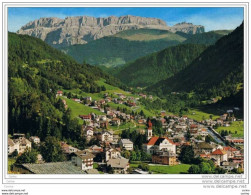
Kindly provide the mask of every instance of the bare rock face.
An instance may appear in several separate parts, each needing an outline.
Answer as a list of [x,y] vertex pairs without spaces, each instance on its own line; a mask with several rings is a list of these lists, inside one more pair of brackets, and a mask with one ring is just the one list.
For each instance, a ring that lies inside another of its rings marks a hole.
[[181,22],[183,23],[179,23],[173,26],[170,30],[170,31],[175,32],[179,31],[187,34],[196,34],[205,32],[204,26],[200,25],[196,25],[196,26],[191,23]]
[[68,17],[64,19],[56,18],[41,18],[37,20],[30,22],[17,31],[18,34],[25,34],[39,38],[43,40],[49,44],[55,47],[62,47],[71,45],[76,44],[85,44],[90,41],[98,39],[107,36],[113,35],[121,31],[132,29],[147,28],[156,29],[160,29],[169,30],[173,32],[180,31],[191,34],[199,33],[204,32],[204,26],[196,26],[191,24],[185,23],[178,24],[172,27],[167,26],[166,22],[162,20],[154,18],[150,18],[134,16],[127,15],[119,17],[112,16],[104,18],[98,18],[86,16]]

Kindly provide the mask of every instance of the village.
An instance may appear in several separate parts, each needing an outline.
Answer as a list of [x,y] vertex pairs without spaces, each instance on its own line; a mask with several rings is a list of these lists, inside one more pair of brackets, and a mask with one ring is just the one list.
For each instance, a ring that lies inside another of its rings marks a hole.
[[[200,162],[212,162],[214,169],[218,169],[223,173],[242,173],[244,169],[244,150],[243,152],[244,141],[243,137],[232,136],[233,132],[223,131],[219,132],[215,131],[217,127],[226,127],[231,126],[231,123],[238,120],[234,117],[233,112],[239,108],[228,110],[216,119],[207,119],[200,121],[192,119],[185,115],[181,116],[169,115],[163,109],[157,116],[147,117],[142,113],[131,113],[124,109],[115,109],[106,105],[111,102],[137,109],[139,99],[131,96],[127,96],[121,93],[115,93],[116,97],[111,97],[106,92],[103,98],[97,101],[92,99],[92,97],[74,98],[70,99],[76,102],[87,106],[104,113],[100,115],[93,113],[79,115],[77,118],[83,122],[81,136],[87,141],[88,145],[83,151],[64,141],[60,141],[60,147],[67,160],[56,162],[45,162],[42,155],[38,153],[36,163],[12,163],[11,171],[15,173],[28,174],[104,174],[142,174],[163,173],[156,168],[175,167],[187,165],[186,171],[178,173],[202,173],[200,172],[195,172],[193,165],[199,160],[198,167]],[[20,156],[33,147],[38,148],[41,144],[40,138],[36,135],[28,136],[24,134],[16,133],[13,136],[8,138],[8,155],[12,157],[15,156]],[[64,91],[58,91],[56,97],[61,99],[66,110],[68,107],[66,100],[71,97],[64,96]],[[129,123],[133,125],[133,130],[129,128],[122,129],[118,128],[122,125]],[[139,93],[140,98],[146,98],[153,99],[152,95],[147,95]],[[196,160],[189,162],[186,156],[192,154],[191,158]]]

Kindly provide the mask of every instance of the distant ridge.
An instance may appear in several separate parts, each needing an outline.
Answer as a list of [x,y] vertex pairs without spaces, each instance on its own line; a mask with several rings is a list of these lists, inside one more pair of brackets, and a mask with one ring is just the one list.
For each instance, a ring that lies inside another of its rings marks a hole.
[[172,32],[178,32],[178,31],[189,34],[204,33],[204,27],[200,25],[194,25],[190,23],[183,23],[177,24],[172,27],[167,26],[166,22],[160,19],[154,18],[141,17],[135,16],[127,15],[118,17],[114,16],[105,17],[105,18],[100,17],[98,18],[87,16],[67,17],[63,19],[52,17],[45,18],[41,18],[37,20],[32,21],[21,27],[22,28],[16,32],[19,34],[24,34],[39,38],[51,45],[55,47],[62,47],[77,44],[85,44],[93,40],[99,39],[103,37],[113,35],[117,33],[125,30],[147,28],[151,29],[155,29],[168,30]]

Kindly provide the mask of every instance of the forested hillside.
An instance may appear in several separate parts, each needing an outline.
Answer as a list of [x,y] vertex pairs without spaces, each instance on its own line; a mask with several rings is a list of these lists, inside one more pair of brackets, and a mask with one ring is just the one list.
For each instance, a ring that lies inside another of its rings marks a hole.
[[104,74],[100,69],[84,64],[79,64],[70,57],[44,43],[42,40],[25,35],[19,35],[12,33],[8,33],[8,82],[9,108],[8,112],[9,116],[9,133],[20,132],[30,135],[37,135],[43,139],[48,135],[52,135],[60,138],[64,137],[73,140],[80,141],[81,128],[77,120],[72,120],[70,116],[70,109],[66,112],[63,104],[61,100],[56,98],[56,92],[62,88],[67,89],[79,88],[87,92],[98,92],[102,90],[102,87],[98,86],[95,81],[103,78],[109,82],[120,85],[117,80]]
[[186,67],[188,65],[206,49],[206,45],[187,44],[183,44],[185,45],[181,45],[170,47],[159,52],[154,53],[138,59],[132,62],[127,64],[119,70],[115,75],[118,78],[123,82],[130,86],[138,87],[136,86],[144,87],[149,86],[159,81],[170,77]]
[[157,93],[155,94],[163,95],[167,94],[171,92],[189,92],[193,91],[202,98],[207,98],[219,96],[222,97],[227,97],[236,93],[242,88],[243,80],[243,60],[244,56],[243,47],[243,24],[238,27],[238,28],[228,35],[223,37],[217,41],[215,45],[209,47],[195,60],[191,64],[181,71],[172,77],[155,84],[147,89],[149,91]]
[[232,32],[231,30],[219,30],[217,31],[212,31],[199,34],[191,35],[182,43],[186,44],[184,43],[195,44],[199,44],[212,45],[222,37]]
[[143,29],[135,30],[124,31],[115,35],[102,38],[88,43],[83,45],[75,45],[64,48],[62,50],[79,62],[81,63],[84,61],[90,64],[95,65],[101,65],[109,67],[119,66],[151,53],[159,51],[170,46],[173,46],[179,44],[186,39],[182,36],[165,30]]

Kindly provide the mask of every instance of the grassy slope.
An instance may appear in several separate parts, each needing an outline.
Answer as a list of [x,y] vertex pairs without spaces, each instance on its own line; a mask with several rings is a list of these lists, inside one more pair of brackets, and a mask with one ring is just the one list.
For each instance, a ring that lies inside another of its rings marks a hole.
[[[98,100],[103,99],[105,93],[107,93],[115,97],[117,96],[113,93],[121,93],[127,96],[131,96],[136,98],[140,96],[138,96],[125,91],[117,87],[111,86],[113,85],[106,84],[104,79],[101,79],[98,81],[95,82],[100,86],[104,86],[103,85],[106,87],[106,91],[103,91],[99,93],[86,93],[80,90],[81,89],[67,90],[62,90],[65,92],[70,92],[75,95],[80,95],[84,97],[89,96],[93,98],[91,99]],[[118,107],[122,108],[126,108],[129,110],[140,112],[142,109],[146,116],[153,116],[156,114],[152,111],[147,110],[142,104],[138,109],[132,108],[123,104],[116,104],[112,102],[111,102],[107,104],[109,105],[109,106],[115,109]],[[79,104],[71,100],[74,104],[75,105],[79,105]]]
[[[178,165],[171,166],[155,165],[149,165],[149,171],[150,171],[156,174],[174,174],[187,173],[189,168],[190,168],[191,165],[187,164],[180,164]],[[136,168],[140,165],[137,163],[130,163],[130,167],[135,168]]]
[[[220,133],[223,130],[231,131],[232,135],[232,137],[244,137],[244,122],[242,121],[235,121],[230,125],[232,126],[227,127],[221,126],[216,129],[215,130]],[[237,131],[237,132],[235,135],[235,131]]]
[[163,41],[166,40],[177,40],[181,42],[186,40],[186,38],[184,37],[166,30],[148,29],[139,29],[135,30],[128,30],[120,32],[112,36],[114,37],[118,37],[124,39],[126,39],[132,41],[145,41],[158,40],[163,39]]
[[150,171],[154,172],[152,173],[163,174],[174,174],[187,173],[189,168],[190,168],[191,165],[187,164],[182,164],[178,165],[171,166],[167,166],[155,165],[157,166],[150,165]]
[[212,115],[212,119],[214,120],[220,117],[217,115],[215,115],[211,113],[204,112],[198,109],[190,109],[189,112],[183,114],[185,115],[189,116],[187,117],[193,119],[197,121],[201,121],[206,119],[210,119],[210,115]]
[[63,97],[60,98],[65,99],[68,106],[68,108],[70,108],[72,112],[72,117],[75,118],[77,117],[78,118],[81,125],[83,122],[84,121],[79,118],[78,117],[80,115],[86,115],[90,113],[94,113],[98,115],[102,115],[105,114],[97,110],[93,109],[88,106],[86,106],[80,103],[78,103],[70,99]]

